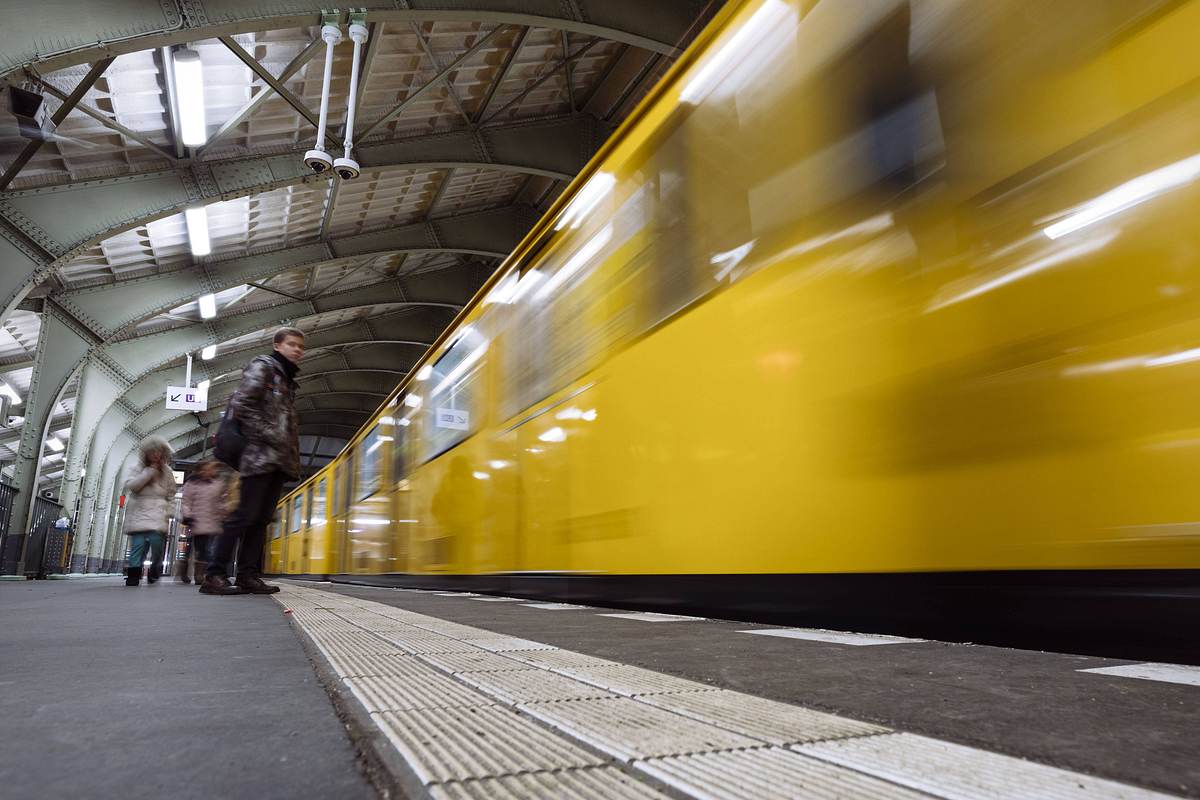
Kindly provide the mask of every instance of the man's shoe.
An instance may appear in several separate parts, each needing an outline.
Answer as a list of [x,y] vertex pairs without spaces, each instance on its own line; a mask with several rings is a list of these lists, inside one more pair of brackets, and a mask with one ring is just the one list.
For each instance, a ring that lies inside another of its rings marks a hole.
[[215,595],[237,595],[247,593],[241,587],[232,585],[227,577],[223,576],[214,576],[210,575],[205,577],[199,588],[200,593]]
[[142,568],[140,567],[127,567],[126,572],[126,586],[135,587],[139,585],[142,574]]
[[260,578],[256,576],[239,576],[236,582],[238,588],[247,593],[258,594],[271,594],[280,591],[278,586],[267,584]]

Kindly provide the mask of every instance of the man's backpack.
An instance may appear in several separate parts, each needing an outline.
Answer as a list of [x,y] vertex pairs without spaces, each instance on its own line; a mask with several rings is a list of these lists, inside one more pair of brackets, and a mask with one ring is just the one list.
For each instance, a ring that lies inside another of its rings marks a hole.
[[[243,453],[247,445],[247,440],[238,421],[236,412],[238,396],[236,392],[230,400],[225,413],[221,420],[214,438],[214,457],[236,471],[240,471],[240,464]],[[271,376],[271,383],[267,386],[266,391],[274,391],[275,379],[273,370]]]

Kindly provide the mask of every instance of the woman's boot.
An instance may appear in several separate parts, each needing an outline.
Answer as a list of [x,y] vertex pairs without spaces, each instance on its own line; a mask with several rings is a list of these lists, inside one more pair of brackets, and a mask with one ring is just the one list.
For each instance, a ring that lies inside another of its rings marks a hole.
[[126,572],[126,586],[138,586],[142,575],[142,568],[140,567],[127,567]]

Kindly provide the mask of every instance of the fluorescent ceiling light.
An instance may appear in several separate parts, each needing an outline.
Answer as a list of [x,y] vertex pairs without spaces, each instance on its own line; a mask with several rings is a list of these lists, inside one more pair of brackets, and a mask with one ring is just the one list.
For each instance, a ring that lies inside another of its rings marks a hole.
[[211,385],[211,379],[206,379],[199,382],[196,387],[198,391],[206,396],[209,388]]
[[404,401],[405,405],[411,408],[421,408],[422,400],[420,396],[410,393],[405,396]]
[[207,140],[207,132],[202,67],[199,54],[194,50],[183,48],[174,52],[173,57],[177,106],[176,111],[181,130],[183,144],[189,146],[203,145]]
[[52,436],[45,442],[53,452],[62,452],[65,446],[58,438]]
[[16,406],[22,404],[23,401],[19,394],[8,384],[0,381],[0,394],[6,394],[11,400],[12,405]]
[[1054,240],[1135,206],[1160,194],[1191,182],[1200,176],[1200,155],[1195,155],[1133,179],[1085,203],[1074,213],[1062,220],[1044,228],[1043,232],[1049,239]]
[[217,312],[215,295],[211,293],[198,297],[198,303],[201,316],[204,319],[210,319],[216,316]]
[[211,360],[217,355],[217,345],[209,345],[204,347],[201,353],[201,358],[204,360]]
[[428,364],[424,364],[418,371],[416,376],[416,380],[421,381],[427,380],[432,375],[433,369],[432,365]]
[[192,207],[185,210],[185,219],[192,256],[204,256],[211,253],[211,242],[209,233],[207,211],[206,206]]

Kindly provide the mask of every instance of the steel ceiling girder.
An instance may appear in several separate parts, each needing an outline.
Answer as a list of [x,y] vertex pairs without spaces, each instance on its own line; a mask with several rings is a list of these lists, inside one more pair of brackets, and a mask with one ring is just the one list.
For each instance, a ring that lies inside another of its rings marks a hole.
[[[12,14],[0,30],[0,82],[10,83],[24,64],[33,64],[43,73],[136,51],[249,32],[319,26],[325,6],[315,0],[181,0],[124,0],[96,3],[91,0],[62,0],[40,5],[36,14]],[[604,38],[672,56],[679,53],[677,45],[709,5],[705,0],[657,0],[651,3],[575,0],[571,4],[552,0],[477,0],[451,4],[428,0],[407,3],[404,9],[392,0],[359,0],[356,6],[366,10],[369,22],[415,23],[456,21],[541,27]]]

